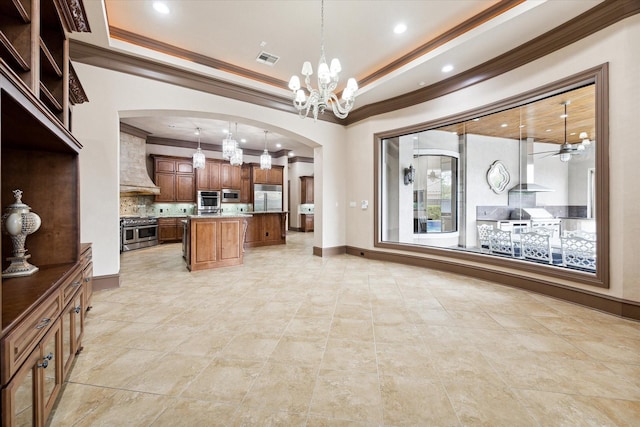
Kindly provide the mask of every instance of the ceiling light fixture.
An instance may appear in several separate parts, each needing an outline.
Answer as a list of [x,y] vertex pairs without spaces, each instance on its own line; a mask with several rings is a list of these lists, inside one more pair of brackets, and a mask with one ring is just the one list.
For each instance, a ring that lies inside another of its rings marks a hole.
[[579,136],[579,137],[582,141],[582,146],[588,146],[591,144],[591,140],[589,139],[588,134],[587,132],[581,132]]
[[325,109],[330,106],[335,116],[341,119],[345,119],[353,106],[358,85],[354,78],[349,78],[346,87],[342,93],[342,103],[334,92],[338,84],[341,65],[337,58],[332,59],[330,67],[326,62],[324,48],[324,0],[321,0],[321,54],[318,67],[318,89],[312,88],[310,77],[314,72],[309,61],[304,62],[301,73],[305,76],[305,83],[309,94],[308,98],[301,87],[300,78],[296,75],[292,76],[289,83],[289,87],[293,92],[293,105],[298,111],[301,118],[306,118],[311,110],[316,121],[319,114],[324,113]]
[[223,151],[222,155],[224,160],[230,160],[232,156],[235,152],[237,148],[237,142],[233,139],[233,135],[231,132],[231,124],[229,121],[229,129],[227,132],[227,137],[222,141],[223,145]]
[[194,169],[201,169],[205,168],[205,163],[206,159],[204,154],[201,149],[200,144],[200,139],[201,129],[197,127],[195,133],[198,137],[198,146],[196,151],[193,155],[193,165]]
[[404,23],[400,23],[395,26],[393,31],[394,31],[395,34],[401,34],[407,31],[407,27]]
[[268,152],[267,147],[267,135],[268,131],[266,129],[264,132],[265,136],[264,151],[262,155],[260,157],[260,169],[266,170],[271,169],[271,157]]
[[454,68],[454,66],[449,64],[444,66],[443,66],[441,70],[443,73],[447,73],[452,71]]
[[[231,155],[229,160],[231,165],[235,166],[239,166],[242,165],[243,161],[243,151],[242,149],[238,147],[237,143],[236,142],[234,151]],[[235,124],[235,129],[236,135],[238,134],[237,127],[237,121]]]
[[153,3],[153,8],[158,12],[162,14],[169,14],[170,12],[170,10],[166,4],[162,2],[157,1]]

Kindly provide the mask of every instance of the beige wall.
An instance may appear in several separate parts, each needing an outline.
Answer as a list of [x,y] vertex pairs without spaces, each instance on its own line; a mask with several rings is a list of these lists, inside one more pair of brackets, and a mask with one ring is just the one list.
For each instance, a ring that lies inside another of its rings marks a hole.
[[[610,250],[611,268],[611,286],[607,291],[584,286],[585,289],[640,302],[640,266],[638,262],[640,223],[640,192],[637,188],[640,181],[640,169],[636,166],[640,155],[636,125],[640,106],[640,49],[632,45],[634,40],[640,40],[640,16],[636,15],[548,56],[493,79],[419,105],[379,116],[354,124],[348,128],[347,163],[362,166],[348,171],[347,200],[374,199],[373,137],[376,132],[388,131],[433,120],[496,102],[541,86],[604,63],[609,62],[610,108],[610,182],[609,197],[611,208],[610,220],[611,246]],[[374,218],[372,209],[364,211],[358,208],[347,211],[347,245],[373,249]]]

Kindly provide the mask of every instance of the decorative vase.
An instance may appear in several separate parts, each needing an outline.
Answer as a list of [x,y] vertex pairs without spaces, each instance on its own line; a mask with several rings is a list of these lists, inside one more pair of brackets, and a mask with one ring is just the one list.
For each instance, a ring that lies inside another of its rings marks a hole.
[[27,260],[31,255],[26,255],[25,242],[27,236],[38,230],[41,224],[41,218],[35,213],[31,212],[30,207],[22,202],[21,198],[23,192],[18,189],[13,191],[15,202],[7,207],[1,218],[2,224],[2,231],[6,234],[10,236],[13,246],[12,257],[7,258],[10,263],[9,267],[2,272],[2,278],[25,276],[31,275],[40,269],[32,265]]

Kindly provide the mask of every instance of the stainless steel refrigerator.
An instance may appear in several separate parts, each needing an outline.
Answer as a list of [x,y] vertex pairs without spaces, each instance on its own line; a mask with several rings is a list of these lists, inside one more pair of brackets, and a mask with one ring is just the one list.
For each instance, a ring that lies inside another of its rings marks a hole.
[[282,202],[282,185],[274,185],[254,184],[254,205],[253,207],[254,211],[283,211]]

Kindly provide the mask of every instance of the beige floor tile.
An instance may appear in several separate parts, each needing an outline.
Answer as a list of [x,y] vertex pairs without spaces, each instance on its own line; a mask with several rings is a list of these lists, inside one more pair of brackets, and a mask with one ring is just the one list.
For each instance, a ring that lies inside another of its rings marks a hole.
[[344,420],[363,421],[371,423],[382,423],[382,403],[378,378],[377,374],[370,374],[350,373],[342,371],[329,371],[321,370],[319,374],[311,403],[310,414]]
[[396,376],[413,377],[434,380],[440,378],[435,366],[426,347],[418,345],[390,343],[376,343],[377,366],[381,376]]
[[209,365],[210,361],[199,356],[189,356],[169,353],[162,356],[151,365],[134,377],[130,379],[126,386],[128,390],[172,396],[177,396]]
[[264,335],[260,333],[248,332],[244,332],[235,336],[220,353],[220,357],[260,361],[265,361],[273,351],[278,343],[280,337],[273,335]]
[[367,341],[373,341],[373,329],[372,322],[368,320],[348,319],[334,318],[331,327],[329,337],[332,339],[358,340]]
[[52,414],[50,424],[52,426],[70,426],[82,420],[97,409],[105,400],[110,400],[117,390],[98,386],[70,383],[66,383],[63,389],[63,397],[55,408]]
[[326,345],[326,350],[320,367],[324,370],[331,370],[366,373],[377,373],[377,368],[375,346],[373,342],[369,341],[362,341],[335,339],[329,339]]
[[279,341],[276,347],[270,356],[270,361],[293,364],[292,365],[313,367],[317,369],[321,361],[325,351],[326,341],[326,337],[307,336],[295,335],[297,336],[285,335]]
[[255,408],[272,412],[277,412],[281,411],[307,414],[316,380],[317,368],[287,364],[276,362],[268,362],[256,379],[242,402],[241,411],[245,408]]
[[184,399],[180,398],[175,400],[171,405],[164,410],[152,424],[153,427],[191,427],[204,426],[217,427],[230,426],[236,415],[237,410],[237,406],[192,399]]
[[235,420],[227,425],[234,427],[246,427],[250,426],[263,427],[302,427],[306,426],[306,414],[300,414],[281,411],[273,411],[248,408],[242,408],[236,415]]
[[384,412],[384,424],[395,426],[458,426],[459,424],[456,414],[448,398],[444,387],[437,382],[427,379],[417,377],[385,376],[382,379],[382,396]]
[[257,377],[263,366],[262,362],[217,358],[196,377],[192,381],[182,393],[181,397],[205,400],[215,402],[222,402],[236,404],[240,404],[256,377]]

